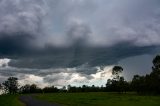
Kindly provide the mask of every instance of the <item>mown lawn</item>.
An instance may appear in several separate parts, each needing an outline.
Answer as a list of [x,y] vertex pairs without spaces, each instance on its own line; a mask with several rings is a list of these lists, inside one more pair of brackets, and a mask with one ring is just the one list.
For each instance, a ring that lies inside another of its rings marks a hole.
[[20,102],[18,98],[20,96],[18,95],[0,95],[0,106],[26,106],[24,104]]
[[103,93],[63,93],[45,94],[40,94],[36,96],[36,98],[47,101],[51,102],[56,103],[62,104],[68,106],[160,106],[160,96],[141,96],[131,93],[124,94],[110,93],[105,93],[101,92]]

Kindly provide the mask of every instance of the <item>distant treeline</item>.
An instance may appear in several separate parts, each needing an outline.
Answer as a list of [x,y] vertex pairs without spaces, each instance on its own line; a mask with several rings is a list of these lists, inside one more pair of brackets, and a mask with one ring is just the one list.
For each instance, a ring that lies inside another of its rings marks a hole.
[[93,85],[91,86],[84,85],[80,87],[73,86],[69,85],[66,87],[61,88],[63,89],[58,89],[58,88],[53,86],[49,87],[41,88],[37,87],[37,85],[33,84],[32,85],[26,84],[25,86],[21,86],[21,88],[18,83],[18,78],[12,77],[9,78],[1,84],[0,85],[0,89],[5,93],[13,94],[18,93],[45,93],[64,92],[117,92],[121,93],[132,92],[136,92],[139,94],[160,94],[160,55],[158,55],[153,59],[152,63],[153,62],[152,72],[151,73],[144,76],[136,75],[135,74],[132,80],[133,81],[126,81],[123,76],[121,76],[122,71],[123,73],[123,68],[120,66],[114,66],[112,70],[112,79],[108,79],[105,87],[97,87]]

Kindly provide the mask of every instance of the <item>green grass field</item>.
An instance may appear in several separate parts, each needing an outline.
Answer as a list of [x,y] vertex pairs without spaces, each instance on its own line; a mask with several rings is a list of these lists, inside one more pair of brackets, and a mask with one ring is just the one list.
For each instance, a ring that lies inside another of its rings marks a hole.
[[62,104],[68,106],[160,106],[160,96],[139,96],[135,94],[131,93],[124,94],[110,93],[56,93],[54,94],[43,94],[37,95],[37,98],[43,100],[56,103]]
[[[36,98],[42,100],[47,101],[64,105],[69,106],[160,106],[160,96],[139,96],[133,93],[122,94],[112,93],[105,93],[101,92],[103,93],[62,93],[44,94],[37,94]],[[23,106],[25,105],[18,100],[19,95],[1,95],[0,98],[0,106]]]
[[24,106],[24,104],[20,102],[18,98],[20,96],[18,95],[0,95],[0,106]]

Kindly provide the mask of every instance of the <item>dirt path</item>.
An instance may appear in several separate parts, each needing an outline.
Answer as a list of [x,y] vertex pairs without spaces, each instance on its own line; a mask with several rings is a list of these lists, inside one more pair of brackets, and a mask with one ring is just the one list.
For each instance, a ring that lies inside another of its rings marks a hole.
[[22,103],[23,101],[23,103],[27,105],[25,106],[59,106],[61,105],[50,103],[48,102],[35,99],[32,95],[22,95],[24,96],[20,96],[20,98],[19,98]]

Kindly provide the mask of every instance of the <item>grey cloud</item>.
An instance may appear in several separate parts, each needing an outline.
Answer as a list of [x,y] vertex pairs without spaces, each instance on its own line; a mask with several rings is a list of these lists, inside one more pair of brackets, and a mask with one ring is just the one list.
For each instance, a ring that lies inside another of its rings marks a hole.
[[[2,77],[1,78],[1,82],[2,82],[7,79],[7,78],[11,76],[15,76],[15,77],[19,78],[20,84],[26,84],[26,83],[30,84],[35,83],[39,85],[39,83],[43,85],[49,86],[49,85],[53,84],[55,86],[61,86],[73,83],[81,83],[85,81],[86,82],[85,80],[91,80],[95,78],[91,76],[86,74],[82,74],[77,71],[78,70],[80,70],[80,67],[70,68],[62,68],[56,69],[52,68],[48,69],[37,69],[23,68],[11,67],[7,65],[6,67],[0,67],[0,76],[4,76]],[[83,70],[83,67],[82,68]],[[78,77],[75,77],[76,76]]]
[[[16,55],[19,54],[19,55],[24,53],[27,52],[31,51],[34,47],[32,44],[33,44],[32,42],[35,38],[31,35],[19,32],[17,33],[12,33],[12,36],[9,35],[11,34],[1,33],[0,34],[0,55],[3,56],[8,56],[16,54]],[[13,36],[15,37],[12,37]]]
[[143,75],[151,73],[152,69],[152,61],[155,56],[156,55],[150,55],[147,54],[143,55],[135,56],[123,59],[117,63],[120,65],[124,68],[124,75],[127,80],[131,80],[133,77],[133,75],[138,75],[136,74],[141,75]]
[[159,0],[133,0],[135,1],[127,0],[64,0],[0,0],[0,56],[9,58],[12,60],[9,64],[10,67],[15,67],[15,69],[9,69],[6,71],[1,69],[0,73],[5,76],[14,75],[17,73],[25,74],[26,73],[33,74],[42,77],[52,73],[66,72],[62,69],[71,68],[73,69],[71,70],[89,78],[89,74],[96,73],[96,66],[105,67],[103,66],[115,64],[122,59],[138,55],[149,54],[154,54],[160,52],[160,30],[159,32],[160,24],[159,20],[160,16]]
[[69,36],[68,41],[70,41],[72,45],[73,42],[73,44],[80,45],[86,45],[88,41],[89,37],[91,33],[91,32],[90,28],[86,25],[85,24],[76,22],[77,23],[73,23],[73,25],[71,25],[70,29],[68,29],[67,34],[68,38]]
[[[136,0],[132,1],[126,0],[121,1],[115,0],[103,0],[99,1],[95,0],[72,0],[68,1],[64,0],[27,0],[14,0],[16,1],[8,0],[2,0],[0,3],[0,21],[1,23],[0,28],[0,32],[9,34],[10,36],[15,35],[14,33],[21,32],[23,37],[23,33],[26,33],[25,36],[30,35],[34,36],[35,40],[30,40],[36,45],[40,46],[44,46],[48,44],[53,46],[65,46],[71,44],[75,44],[71,42],[84,42],[85,46],[112,46],[121,42],[132,42],[133,45],[138,46],[146,46],[159,45],[158,39],[160,39],[159,32],[159,28],[160,24],[159,19],[159,0],[140,0],[142,1]],[[2,33],[1,36],[5,36]]]
[[[138,46],[148,46],[159,45],[158,39],[160,39],[159,35],[159,31],[156,29],[159,29],[159,1],[155,0],[154,1],[146,0],[137,1],[139,0],[130,1],[128,0],[121,1],[115,0],[111,1],[107,0],[95,1],[96,0],[82,1],[73,1],[67,2],[62,0],[57,3],[57,6],[53,6],[53,11],[50,19],[47,20],[49,24],[45,26],[51,30],[47,30],[50,40],[49,41],[52,45],[56,45],[56,41],[58,36],[58,44],[63,46],[69,44],[72,42],[80,42],[76,39],[79,38],[84,42],[88,42],[84,46],[112,46],[119,43],[124,42],[132,42],[133,45]],[[75,25],[76,22],[81,24]],[[71,40],[68,40],[68,35]],[[51,5],[50,9],[52,8]],[[65,30],[70,29],[67,31]]]
[[85,48],[80,46],[76,46],[76,45],[71,48],[57,49],[51,49],[51,51],[46,50],[46,53],[29,55],[28,56],[20,57],[14,59],[14,56],[12,56],[12,61],[8,64],[13,67],[26,68],[42,69],[53,68],[71,68],[76,67],[80,69],[75,70],[81,73],[89,73],[87,74],[94,73],[95,71],[95,69],[91,67],[102,66],[111,65],[116,63],[120,60],[127,57],[145,54],[152,54],[159,51],[159,49],[155,50],[156,47],[135,47],[131,45],[128,44],[130,43],[125,43],[123,44],[119,44],[110,48],[106,47],[99,48],[93,48],[87,47]]
[[7,33],[9,33],[11,35],[16,32],[23,32],[32,34],[39,33],[39,32],[41,25],[42,18],[44,17],[45,13],[43,7],[42,9],[43,4],[43,0],[27,0],[29,1],[23,0],[14,0],[16,1],[8,0],[2,0],[0,3],[0,17],[1,15],[0,21],[1,23],[0,28],[0,32]]
[[2,76],[8,77],[13,76],[17,76],[17,74],[27,74],[25,73],[30,74],[35,74],[39,72],[39,70],[37,69],[21,68],[11,67],[5,67],[7,68],[3,67],[5,68],[0,68],[0,72]]

